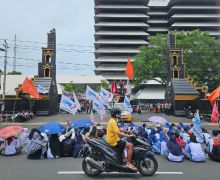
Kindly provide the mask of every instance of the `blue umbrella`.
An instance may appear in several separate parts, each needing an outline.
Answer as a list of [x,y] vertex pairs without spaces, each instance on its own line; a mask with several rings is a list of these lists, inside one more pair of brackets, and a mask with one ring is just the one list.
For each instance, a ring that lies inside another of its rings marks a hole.
[[83,128],[93,126],[94,123],[90,120],[88,119],[78,119],[73,121],[72,121],[70,125],[71,128]]
[[49,122],[47,123],[42,125],[37,129],[41,132],[43,132],[49,134],[55,134],[64,133],[66,130],[66,128],[62,125],[58,123],[54,122]]

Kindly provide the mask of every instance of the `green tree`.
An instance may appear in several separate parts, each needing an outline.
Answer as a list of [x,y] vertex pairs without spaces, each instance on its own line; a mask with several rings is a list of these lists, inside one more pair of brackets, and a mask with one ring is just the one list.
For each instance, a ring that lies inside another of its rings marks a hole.
[[[183,50],[183,60],[186,65],[186,75],[188,75],[196,81],[200,85],[207,85],[211,91],[213,89],[220,83],[220,56],[218,55],[220,52],[220,42],[207,34],[209,33],[196,30],[193,31],[185,32],[176,32],[176,47]],[[155,36],[150,37],[150,44],[147,48],[146,46],[141,47],[140,51],[136,57],[136,61],[134,62],[135,80],[136,85],[148,80],[154,79],[161,82],[163,84],[167,84],[167,57],[168,53],[167,42],[167,35],[162,34],[158,34]],[[156,78],[160,77],[161,81]]]
[[72,84],[65,84],[64,89],[64,90],[68,92],[83,93],[84,91],[84,87],[79,85],[80,86],[76,86]]
[[72,84],[65,84],[64,89],[65,91],[69,92],[73,92],[73,88]]
[[101,80],[101,87],[105,89],[110,89],[109,82],[105,80]]
[[13,72],[9,72],[6,74],[11,75],[22,75],[22,73],[17,71],[11,71]]

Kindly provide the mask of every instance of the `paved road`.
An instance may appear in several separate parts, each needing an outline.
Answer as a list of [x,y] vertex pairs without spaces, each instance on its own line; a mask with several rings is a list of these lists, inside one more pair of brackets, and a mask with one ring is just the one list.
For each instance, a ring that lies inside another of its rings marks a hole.
[[[18,124],[24,127],[37,127],[42,124],[46,122],[53,121],[59,122],[66,125],[66,123],[68,120],[81,119],[86,119],[90,118],[89,114],[84,114],[86,113],[81,114],[77,114],[74,116],[64,113],[64,114],[48,116],[38,117],[32,119],[32,120],[22,123],[14,123],[16,124]],[[140,115],[138,114],[133,114],[134,118],[133,122],[136,123],[140,124],[147,121],[150,116],[156,115],[156,114],[154,113],[147,113],[145,112]],[[169,122],[176,122],[174,123],[183,122],[189,124],[191,123],[191,120],[187,119],[183,117],[168,116],[164,114],[157,114],[157,115],[161,116],[165,117]],[[204,126],[209,130],[211,130],[219,127],[218,126],[218,125],[205,122],[203,122]],[[8,125],[14,124],[13,123],[0,123],[0,129]],[[100,119],[98,115],[96,114],[94,114],[94,115],[96,122],[100,122]],[[110,117],[109,118],[109,114],[103,121],[103,122],[101,123],[106,124]]]
[[[0,180],[43,180],[41,179],[50,180],[71,180],[69,179],[78,180],[84,180],[91,179],[82,173],[81,164],[82,159],[64,158],[53,160],[27,160],[24,154],[20,154],[22,155],[12,156],[13,157],[0,156]],[[161,157],[157,156],[159,163],[159,167],[158,172],[155,176],[147,178],[149,180],[153,179],[156,180],[183,180],[187,179],[200,180],[211,180],[218,179],[219,175],[220,163],[213,162],[209,160],[204,163],[196,163],[185,161],[182,163],[175,163],[169,162]],[[67,114],[58,115],[43,117],[37,117],[32,120],[22,124],[20,124],[24,127],[30,127],[28,128],[38,127],[39,125],[48,121],[56,121],[65,124],[67,120],[71,120],[77,118],[87,118],[90,116],[86,114],[77,115],[73,117]],[[100,179],[141,179],[145,179],[146,177],[136,174],[104,174],[97,178]],[[135,120],[134,121],[138,123],[141,123],[146,120],[150,116],[155,114],[147,113],[140,115],[134,115]],[[161,115],[166,117],[170,122],[177,122],[181,121],[189,123],[191,121],[184,118],[180,118],[171,116]],[[217,125],[209,124],[204,124],[204,126],[210,130],[217,128]],[[9,124],[0,123],[0,128],[1,128]],[[104,121],[105,125],[109,117],[108,117]],[[96,114],[96,120],[98,117]]]
[[[3,180],[60,180],[83,180],[92,179],[85,175],[82,171],[81,166],[82,159],[64,158],[53,160],[27,160],[23,154],[11,157],[0,156],[0,179]],[[148,178],[148,180],[184,180],[188,179],[199,180],[211,180],[218,179],[219,175],[220,163],[213,162],[209,160],[204,163],[194,163],[187,160],[181,163],[177,163],[169,162],[158,155],[157,157],[159,164],[158,174]],[[102,174],[96,179],[107,179],[105,180],[114,179],[139,179],[141,180],[146,178],[138,174]]]

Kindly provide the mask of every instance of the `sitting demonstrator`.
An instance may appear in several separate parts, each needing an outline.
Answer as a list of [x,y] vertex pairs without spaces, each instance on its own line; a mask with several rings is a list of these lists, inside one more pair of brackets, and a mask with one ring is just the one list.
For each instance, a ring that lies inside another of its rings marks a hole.
[[176,137],[174,134],[170,136],[170,140],[168,141],[167,146],[168,151],[167,158],[169,161],[178,162],[180,162],[184,160],[184,158],[182,154],[182,149],[178,142],[176,141]]
[[190,161],[201,162],[206,160],[205,153],[203,152],[201,144],[197,142],[196,137],[193,133],[191,136],[190,134],[190,141],[186,146],[183,152],[183,153],[187,159],[192,160]]
[[1,154],[9,156],[11,155],[15,155],[20,153],[21,152],[21,148],[20,143],[18,138],[14,137],[10,137],[4,140],[4,149],[2,149]]
[[212,134],[213,136],[213,145],[211,150],[208,154],[210,159],[214,161],[220,162],[220,138],[219,140],[218,135],[220,132],[219,130],[213,130]]
[[46,142],[44,142],[44,139],[39,130],[38,130],[34,128],[35,129],[32,129],[29,135],[25,151],[27,155],[27,158],[30,159],[42,159],[40,158],[44,157],[44,151],[46,147]]

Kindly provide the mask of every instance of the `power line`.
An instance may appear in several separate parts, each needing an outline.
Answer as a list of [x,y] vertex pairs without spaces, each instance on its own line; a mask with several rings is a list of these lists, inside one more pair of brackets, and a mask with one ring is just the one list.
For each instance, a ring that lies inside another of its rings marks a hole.
[[[68,44],[62,43],[58,43],[55,45],[62,46],[77,47],[89,47],[94,48],[94,46],[86,45],[82,45]],[[47,45],[47,43],[35,41],[21,40],[17,40],[17,42],[25,43],[29,43],[38,44]],[[9,41],[15,41],[12,39],[5,39]],[[4,39],[0,39],[1,40],[6,40]]]

